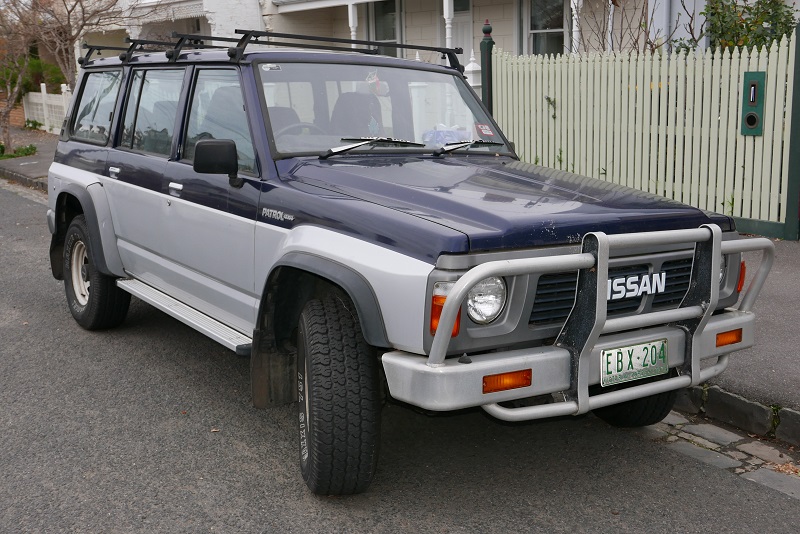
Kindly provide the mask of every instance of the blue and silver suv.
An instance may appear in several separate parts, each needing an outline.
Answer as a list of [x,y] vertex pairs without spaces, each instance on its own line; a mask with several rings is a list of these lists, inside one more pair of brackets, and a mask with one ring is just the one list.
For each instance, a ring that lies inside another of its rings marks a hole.
[[[200,44],[201,36],[180,36],[161,51],[141,51],[146,42],[134,42],[115,59],[86,59],[49,176],[49,222],[53,276],[64,280],[68,307],[78,323],[86,329],[112,328],[124,320],[132,294],[251,360],[253,403],[260,408],[296,401],[301,471],[312,492],[341,495],[365,491],[377,466],[381,406],[387,396],[434,412],[480,406],[495,417],[512,421],[591,412],[617,426],[653,425],[670,411],[678,389],[700,383],[724,370],[729,353],[753,345],[753,303],[768,272],[773,245],[766,239],[739,240],[732,219],[629,188],[524,163],[463,78],[454,50],[419,47],[451,58],[448,66],[377,56],[369,42],[352,51],[256,46],[270,36],[264,32],[243,32],[228,49]],[[763,249],[767,260],[742,298],[741,251]]]

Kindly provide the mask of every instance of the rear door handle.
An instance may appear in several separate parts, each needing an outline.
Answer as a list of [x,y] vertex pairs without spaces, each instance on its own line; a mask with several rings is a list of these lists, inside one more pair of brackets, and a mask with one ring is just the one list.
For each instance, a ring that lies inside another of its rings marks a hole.
[[170,190],[178,191],[182,191],[183,187],[183,184],[172,182],[170,182],[168,186]]
[[119,178],[117,176],[121,171],[122,170],[118,167],[110,166],[108,170],[109,172],[109,177],[115,179]]

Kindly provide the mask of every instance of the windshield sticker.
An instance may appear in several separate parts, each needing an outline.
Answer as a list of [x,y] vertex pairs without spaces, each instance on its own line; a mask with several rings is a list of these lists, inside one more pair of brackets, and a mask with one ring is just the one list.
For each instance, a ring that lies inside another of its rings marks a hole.
[[262,64],[260,68],[264,71],[278,71],[282,70],[280,65],[272,64]]
[[494,136],[494,134],[490,126],[489,125],[481,124],[476,123],[475,126],[480,136]]
[[365,80],[371,93],[376,96],[386,96],[388,93],[388,87],[385,82],[381,82],[379,78],[377,69],[368,74]]

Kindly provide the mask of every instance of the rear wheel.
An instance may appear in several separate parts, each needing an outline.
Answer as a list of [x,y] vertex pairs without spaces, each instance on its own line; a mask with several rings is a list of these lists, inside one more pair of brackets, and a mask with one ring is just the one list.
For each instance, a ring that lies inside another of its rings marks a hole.
[[651,425],[660,422],[667,416],[674,406],[677,396],[677,390],[672,390],[654,395],[617,404],[594,410],[597,416],[613,426],[622,427],[638,427]]
[[316,494],[337,495],[360,493],[366,490],[374,475],[377,463],[380,428],[380,394],[378,382],[378,362],[375,352],[365,341],[352,302],[341,293],[331,292],[319,300],[310,300],[302,311],[298,327],[298,409],[301,473],[309,488]]
[[75,320],[83,327],[90,330],[115,327],[125,319],[130,301],[130,294],[117,287],[115,278],[98,272],[92,260],[92,253],[87,224],[83,215],[78,215],[71,222],[65,235],[63,267],[65,291],[69,308]]

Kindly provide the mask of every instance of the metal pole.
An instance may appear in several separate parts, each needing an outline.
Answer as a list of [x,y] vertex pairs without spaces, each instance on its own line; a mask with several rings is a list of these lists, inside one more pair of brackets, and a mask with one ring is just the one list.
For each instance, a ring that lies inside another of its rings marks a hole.
[[481,62],[482,69],[481,73],[482,87],[482,101],[492,115],[493,111],[492,84],[492,50],[495,43],[491,36],[492,28],[487,18],[483,30],[484,36],[480,44]]
[[797,241],[800,237],[800,45],[797,41],[800,30],[798,25],[792,37],[795,47],[794,70],[794,85],[792,97],[792,108],[790,120],[791,127],[789,147],[790,152],[789,156],[788,173],[787,202],[786,220],[784,228],[784,239]]

